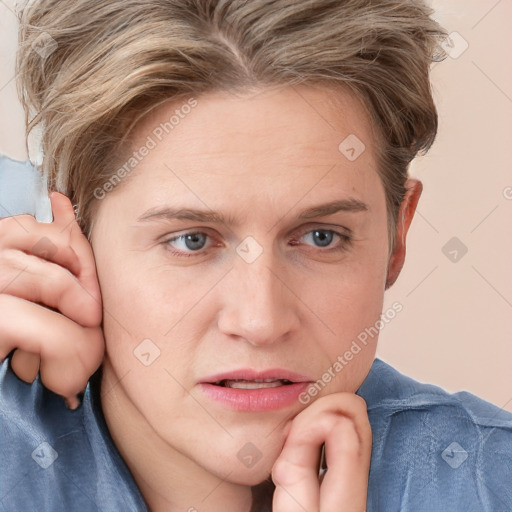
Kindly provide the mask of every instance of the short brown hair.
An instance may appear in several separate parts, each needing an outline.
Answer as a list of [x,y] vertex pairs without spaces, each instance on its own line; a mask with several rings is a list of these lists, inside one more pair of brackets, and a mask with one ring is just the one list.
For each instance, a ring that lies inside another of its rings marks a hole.
[[[380,175],[385,189],[391,250],[393,246],[399,207],[404,195],[409,163],[420,151],[427,152],[437,133],[437,113],[432,97],[429,77],[430,63],[444,57],[440,43],[447,33],[431,18],[432,10],[419,0],[144,0],[75,0],[68,2],[57,0],[36,0],[20,11],[19,47],[17,61],[19,92],[27,117],[27,132],[42,122],[43,171],[49,176],[49,187],[63,192],[77,205],[81,228],[89,237],[96,199],[92,191],[103,184],[117,170],[122,139],[139,118],[163,101],[220,90],[244,90],[262,86],[313,84],[349,87],[363,103],[376,130]],[[33,48],[46,37],[54,50],[43,59]]]

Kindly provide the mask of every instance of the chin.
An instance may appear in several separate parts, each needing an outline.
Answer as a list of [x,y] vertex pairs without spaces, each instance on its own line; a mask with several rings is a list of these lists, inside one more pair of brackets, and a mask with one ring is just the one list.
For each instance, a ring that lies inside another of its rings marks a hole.
[[270,476],[273,467],[282,450],[284,443],[284,436],[276,435],[266,436],[260,431],[259,435],[252,436],[246,431],[244,435],[237,436],[226,445],[218,445],[218,452],[211,451],[207,460],[202,465],[211,473],[234,484],[248,486],[258,485]]
[[[274,460],[267,464],[263,464],[262,460],[254,468],[241,470],[238,466],[235,468],[231,467],[226,469],[226,473],[233,472],[225,480],[237,485],[250,486],[252,487],[257,485],[268,479],[271,475],[271,471],[275,460]],[[220,478],[223,475],[219,475]]]

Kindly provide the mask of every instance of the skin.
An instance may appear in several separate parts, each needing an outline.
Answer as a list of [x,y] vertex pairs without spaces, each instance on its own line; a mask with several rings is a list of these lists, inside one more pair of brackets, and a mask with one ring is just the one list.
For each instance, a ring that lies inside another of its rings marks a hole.
[[[98,203],[91,241],[103,305],[103,332],[106,348],[103,364],[102,405],[110,433],[152,510],[250,510],[251,488],[271,475],[277,486],[272,509],[279,512],[296,510],[298,500],[307,510],[331,510],[335,503],[352,503],[350,510],[364,510],[371,438],[364,401],[354,394],[366,376],[375,357],[376,337],[306,405],[298,402],[275,412],[238,413],[206,398],[197,382],[209,375],[233,369],[282,367],[318,380],[366,327],[374,325],[382,311],[384,290],[397,279],[405,258],[405,238],[421,193],[421,183],[411,179],[400,211],[395,250],[389,260],[385,194],[377,169],[372,129],[362,105],[348,92],[334,94],[321,88],[293,87],[235,96],[221,92],[199,97],[197,106],[145,156],[126,180]],[[71,206],[59,195],[53,195],[52,205],[61,238],[56,243],[62,256],[66,242],[61,235],[68,232],[68,260],[33,258],[33,265],[59,267],[63,290],[73,285],[82,271],[91,272],[90,257],[72,241],[73,222]],[[22,346],[22,334],[13,341],[0,321],[0,340],[5,333],[3,351],[19,346],[19,365],[13,367],[29,381],[46,360],[43,343]],[[161,219],[139,220],[150,208],[177,207],[214,210],[239,221],[222,223]],[[169,119],[179,105],[170,102],[159,107],[136,126],[132,136],[133,149],[140,148],[157,125]],[[341,211],[327,216],[299,220],[301,210],[349,197],[365,203],[366,211]],[[349,161],[337,148],[349,134],[356,134],[367,148],[355,161]],[[235,250],[248,235],[255,239],[263,251],[253,263],[247,263]],[[143,339],[150,339],[159,348],[159,356],[147,367],[133,353]],[[250,441],[261,452],[261,460],[249,469],[239,462],[237,452]],[[63,313],[61,330],[72,328],[86,340],[94,328]],[[199,232],[208,235],[196,253],[181,239],[169,241],[171,237]],[[321,443],[325,441],[328,472],[320,485],[315,473]],[[313,234],[345,233],[351,232],[350,243],[335,234],[328,248]],[[56,228],[29,225],[33,237],[58,235]],[[49,324],[51,311],[32,305],[31,314]],[[0,306],[14,309],[12,292],[2,292]],[[18,296],[34,300],[20,284]],[[58,298],[56,294],[42,303],[58,303]],[[16,250],[14,241],[0,253]],[[93,357],[86,368],[94,367],[98,359]],[[182,258],[171,251],[193,255]],[[76,355],[85,348],[75,347]]]

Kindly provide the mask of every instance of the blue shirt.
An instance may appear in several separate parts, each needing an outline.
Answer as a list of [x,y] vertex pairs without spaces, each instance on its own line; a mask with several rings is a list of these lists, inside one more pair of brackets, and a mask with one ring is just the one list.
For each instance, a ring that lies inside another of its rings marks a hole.
[[33,166],[29,160],[22,162],[14,160],[0,154],[0,218],[8,217],[21,214],[28,214],[32,215],[40,222],[52,222],[52,215],[50,202],[47,191],[46,182],[42,177],[37,169]]
[[[403,375],[381,360],[377,358],[357,394],[366,400],[373,437],[373,445],[369,479],[367,512],[512,512],[512,414],[505,411],[467,392],[450,394],[436,386],[420,383]],[[149,510],[132,476],[111,439],[102,413],[100,401],[99,371],[89,380],[82,403],[76,411],[70,411],[65,407],[63,399],[45,388],[38,379],[31,385],[19,380],[9,367],[10,356],[0,366],[0,409],[2,432],[0,443],[0,510],[7,512],[52,511],[145,511]]]

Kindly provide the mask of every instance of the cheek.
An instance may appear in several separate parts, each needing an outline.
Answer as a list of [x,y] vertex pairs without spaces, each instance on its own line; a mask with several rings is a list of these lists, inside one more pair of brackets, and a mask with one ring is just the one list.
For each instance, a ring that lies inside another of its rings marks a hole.
[[298,293],[305,303],[313,305],[312,309],[318,317],[316,321],[319,345],[316,350],[320,350],[327,356],[319,370],[322,382],[320,389],[325,385],[324,394],[340,391],[356,391],[366,376],[374,359],[380,330],[386,277],[387,259],[387,238],[383,237],[379,244],[375,244],[374,250],[361,251],[358,256],[346,264],[333,269],[330,275],[319,280],[302,278],[302,285]]
[[[98,277],[100,284],[104,310],[104,327],[109,326],[110,330],[120,332],[122,337],[131,337],[135,340],[150,337],[165,329],[164,323],[171,324],[174,310],[180,307],[181,301],[176,300],[176,295],[181,287],[178,273],[165,272],[160,270],[161,262],[155,264],[141,253],[123,245],[124,240],[113,233],[112,237],[103,237],[98,241],[95,253]],[[172,293],[174,300],[169,300],[171,282],[173,282]],[[167,331],[171,325],[167,325]]]
[[159,358],[162,347],[161,332],[163,327],[156,322],[152,315],[157,308],[158,298],[154,296],[151,284],[147,282],[143,268],[134,267],[132,254],[124,248],[121,238],[115,230],[111,229],[108,234],[102,232],[100,225],[93,245],[103,304],[103,328],[107,352],[119,376],[129,371],[138,371],[147,361],[147,357],[141,354],[150,353],[150,363]]
[[135,341],[151,337],[162,349],[172,344],[173,348],[178,350],[186,344],[191,349],[194,345],[194,339],[201,335],[202,324],[201,317],[206,322],[211,312],[211,303],[206,295],[213,288],[225,272],[225,268],[213,269],[208,272],[197,272],[191,267],[187,270],[172,269],[161,262],[157,267],[147,264],[143,258],[133,258],[125,257],[121,264],[99,270],[102,296],[105,314],[104,326],[109,326],[112,331],[122,338],[130,337]]
[[[332,277],[320,294],[320,290],[310,296],[309,303],[316,304],[315,309],[320,317],[330,328],[331,332],[326,332],[324,339],[329,341],[329,354],[341,350],[368,328],[374,325],[378,320],[382,311],[383,301],[383,294],[385,279],[385,272],[370,269],[366,266],[358,271],[352,268],[344,275]],[[302,296],[307,297],[307,290]]]
[[358,334],[359,330],[375,323],[381,312],[384,294],[387,271],[387,238],[377,233],[372,236],[356,243],[341,263],[318,273],[313,270],[308,274],[296,277],[296,283],[302,283],[300,297],[309,297],[308,303],[315,305],[315,311],[319,312],[328,324],[333,326],[336,336],[345,339],[348,335],[352,336]]
[[[328,394],[341,391],[355,392],[359,387],[366,376],[374,360],[380,331],[380,321],[383,304],[382,280],[362,282],[363,277],[350,285],[345,280],[323,300],[317,297],[318,312],[323,324],[329,326],[329,330],[321,325],[318,336],[319,342],[314,351],[325,354],[321,363],[316,366],[320,382],[316,389],[323,394]],[[310,355],[313,359],[318,359],[314,352]]]
[[[129,399],[145,417],[152,418],[164,411],[175,410],[178,403],[184,400],[184,388],[190,387],[189,375],[186,369],[191,367],[195,353],[194,346],[187,340],[173,336],[174,330],[169,333],[175,316],[170,305],[163,302],[159,296],[162,283],[151,282],[140,267],[135,271],[127,259],[121,260],[111,257],[103,266],[101,261],[98,267],[104,309],[103,326],[107,354],[114,373],[110,378],[112,387],[122,383],[118,392],[122,389]],[[113,265],[114,261],[122,261]]]
[[97,268],[103,301],[103,327],[108,354],[119,378],[128,371],[146,381],[146,385],[161,386],[162,382],[156,382],[163,373],[164,382],[170,378],[165,369],[186,383],[186,369],[191,368],[197,355],[197,348],[204,336],[203,325],[199,320],[204,312],[203,320],[207,317],[207,301],[197,304],[218,279],[214,272],[203,278],[192,279],[192,273],[169,269],[159,261],[155,263],[140,253],[128,250],[119,243],[111,244],[110,249],[106,242],[98,252]]

